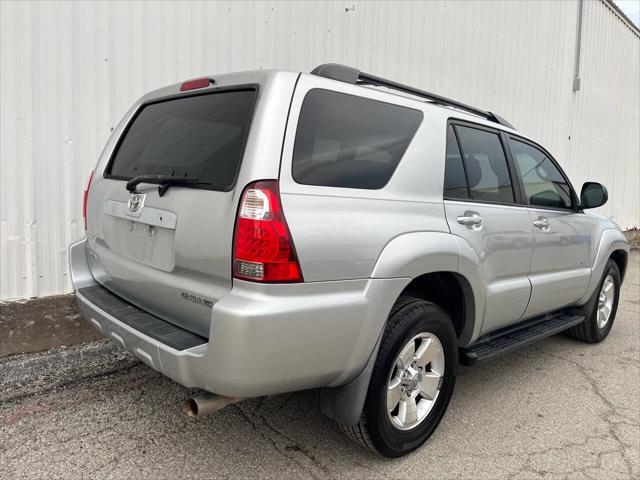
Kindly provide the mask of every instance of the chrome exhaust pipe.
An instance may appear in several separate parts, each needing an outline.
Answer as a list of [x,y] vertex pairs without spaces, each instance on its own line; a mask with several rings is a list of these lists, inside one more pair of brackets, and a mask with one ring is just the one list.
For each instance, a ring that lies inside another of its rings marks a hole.
[[189,417],[193,417],[199,419],[218,411],[226,406],[244,400],[241,398],[231,397],[227,397],[210,393],[204,393],[199,395],[196,395],[188,399],[186,405],[186,412]]

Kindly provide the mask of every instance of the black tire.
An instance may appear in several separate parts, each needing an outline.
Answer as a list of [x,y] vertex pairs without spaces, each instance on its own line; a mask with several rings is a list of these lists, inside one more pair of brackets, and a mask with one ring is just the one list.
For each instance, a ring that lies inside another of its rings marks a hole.
[[[620,293],[621,279],[619,270],[617,265],[611,258],[607,263],[601,279],[595,293],[596,298],[592,303],[592,308],[584,322],[566,331],[568,336],[577,340],[588,343],[596,343],[600,342],[606,338],[611,330],[616,315]],[[615,289],[613,303],[610,315],[606,324],[601,329],[598,325],[597,316],[598,318],[598,297],[604,283],[608,275],[612,277]]]
[[[458,361],[458,349],[456,333],[448,315],[437,305],[417,298],[401,296],[394,306],[390,314],[373,370],[363,411],[359,422],[354,426],[342,425],[342,429],[357,443],[363,447],[386,457],[395,458],[405,455],[421,446],[437,428],[445,413],[453,392]],[[411,430],[400,430],[392,424],[387,411],[387,384],[395,359],[403,347],[416,335],[424,332],[435,335],[441,343],[445,362],[438,395],[432,408],[424,420]]]

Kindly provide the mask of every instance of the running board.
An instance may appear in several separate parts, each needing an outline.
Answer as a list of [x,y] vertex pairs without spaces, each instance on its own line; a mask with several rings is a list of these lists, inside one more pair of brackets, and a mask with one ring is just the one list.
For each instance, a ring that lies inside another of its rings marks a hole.
[[574,311],[564,311],[553,314],[549,314],[543,317],[534,319],[525,323],[497,331],[484,336],[474,343],[464,348],[459,349],[460,363],[470,366],[480,361],[492,359],[502,354],[510,352],[561,332],[583,322],[586,317]]

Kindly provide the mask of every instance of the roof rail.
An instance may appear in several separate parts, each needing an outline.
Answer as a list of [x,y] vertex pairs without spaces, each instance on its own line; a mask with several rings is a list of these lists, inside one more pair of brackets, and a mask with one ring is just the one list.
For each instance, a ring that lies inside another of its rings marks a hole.
[[312,70],[311,74],[357,85],[365,85],[382,86],[405,93],[427,99],[438,104],[458,108],[482,117],[499,124],[510,128],[515,129],[509,122],[497,114],[474,107],[465,104],[448,98],[380,77],[370,74],[362,72],[352,67],[334,63],[321,64]]

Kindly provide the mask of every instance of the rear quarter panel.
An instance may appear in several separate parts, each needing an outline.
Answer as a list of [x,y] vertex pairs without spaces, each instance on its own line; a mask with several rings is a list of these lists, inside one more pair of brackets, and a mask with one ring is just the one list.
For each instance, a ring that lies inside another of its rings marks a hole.
[[[319,281],[366,278],[370,276],[381,252],[392,239],[407,232],[448,232],[442,200],[442,181],[444,174],[444,145],[446,118],[437,110],[424,103],[398,96],[391,96],[383,92],[313,76],[301,75],[293,99],[285,136],[280,175],[280,185],[284,210],[300,261],[305,281]],[[327,187],[297,184],[292,178],[292,154],[301,106],[307,92],[315,88],[322,88],[404,106],[423,111],[423,119],[413,139],[388,184],[379,190]]]

